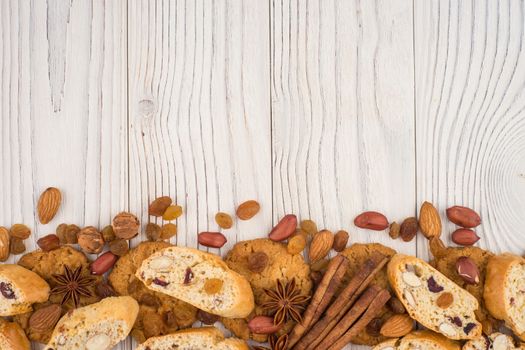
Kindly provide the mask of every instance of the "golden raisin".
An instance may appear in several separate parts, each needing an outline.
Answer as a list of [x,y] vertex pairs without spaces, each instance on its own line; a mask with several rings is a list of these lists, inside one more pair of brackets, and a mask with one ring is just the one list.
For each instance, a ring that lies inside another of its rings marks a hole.
[[317,226],[315,222],[309,219],[305,220],[302,220],[300,224],[300,228],[306,232],[310,235],[315,235],[318,231]]
[[248,220],[250,219],[258,213],[260,209],[260,205],[257,201],[253,200],[249,200],[244,202],[239,205],[236,211],[236,215],[242,220]]
[[25,225],[23,224],[15,224],[11,227],[10,231],[10,235],[13,237],[23,240],[27,239],[31,234],[31,230]]
[[166,223],[168,224],[163,225],[160,232],[160,238],[163,240],[169,239],[177,234],[177,227],[176,225],[171,223]]
[[103,236],[104,240],[104,241],[108,243],[112,241],[116,238],[112,225],[107,225],[106,228],[105,226],[101,232]]
[[175,220],[176,219],[182,215],[183,211],[181,206],[177,205],[172,205],[168,207],[162,216],[164,220],[169,221]]
[[212,279],[207,279],[204,285],[204,290],[207,294],[211,295],[216,294],[221,291],[223,284],[223,280],[215,278],[210,278]]
[[301,253],[304,249],[306,245],[306,241],[304,237],[301,235],[297,235],[289,239],[287,246],[287,251],[291,254],[293,255]]
[[219,226],[220,227],[224,229],[228,229],[232,227],[233,226],[233,222],[232,218],[229,214],[222,212],[220,212],[215,215],[215,220],[216,222]]

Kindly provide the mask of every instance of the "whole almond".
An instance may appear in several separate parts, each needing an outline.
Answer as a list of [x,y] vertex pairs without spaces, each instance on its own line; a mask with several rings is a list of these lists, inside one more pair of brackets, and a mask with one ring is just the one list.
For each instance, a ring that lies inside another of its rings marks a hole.
[[346,247],[349,239],[349,235],[347,231],[341,230],[335,234],[332,249],[333,247],[334,251],[339,252],[343,251]]
[[374,230],[379,231],[384,230],[389,227],[388,219],[382,214],[378,212],[372,211],[368,211],[362,213],[355,218],[354,221],[355,226],[366,229]]
[[283,217],[279,222],[271,231],[269,234],[269,238],[274,241],[282,241],[286,239],[292,235],[295,231],[297,227],[297,217],[292,214],[288,214]]
[[457,225],[466,228],[473,228],[477,226],[481,223],[481,219],[479,215],[473,210],[467,207],[459,206],[454,206],[447,209],[446,212],[448,219]]
[[220,227],[224,229],[228,229],[232,227],[233,226],[233,222],[232,218],[229,214],[222,212],[218,212],[215,216],[215,220],[216,222],[219,226]]
[[163,197],[156,198],[149,206],[148,211],[149,215],[159,217],[163,216],[164,213],[168,207],[172,204],[172,200],[170,197],[166,196],[161,196]]
[[451,238],[453,242],[459,245],[466,246],[470,246],[474,244],[480,239],[473,230],[463,228],[459,229],[458,229],[452,233]]
[[61,306],[56,304],[52,304],[45,307],[39,309],[34,312],[31,316],[29,320],[29,326],[32,331],[41,332],[46,332],[52,330],[60,318],[62,310]]
[[105,273],[111,269],[114,265],[118,259],[118,256],[109,251],[101,255],[91,264],[90,269],[91,273],[95,275],[101,275]]
[[37,210],[40,221],[43,224],[47,224],[53,219],[57,212],[60,206],[62,198],[61,193],[58,189],[53,187],[49,187],[42,193],[39,199],[37,206]]
[[430,251],[435,258],[440,258],[444,257],[447,253],[447,249],[440,237],[436,236],[437,237],[432,237],[429,241],[429,247]]
[[53,234],[49,234],[37,240],[37,244],[43,251],[48,252],[52,250],[56,249],[60,247],[60,241],[57,235]]
[[0,261],[2,262],[6,261],[9,257],[10,253],[10,243],[9,232],[6,228],[2,227],[0,227]]
[[202,232],[198,234],[198,243],[207,247],[217,248],[221,248],[227,242],[227,238],[222,234],[218,232]]
[[441,294],[436,301],[436,305],[441,308],[443,309],[447,309],[450,305],[452,305],[454,299],[453,294],[452,294],[448,292],[445,292]]
[[457,259],[456,264],[456,270],[458,274],[466,283],[471,284],[479,284],[480,279],[480,275],[479,270],[475,262],[467,256],[462,256]]
[[113,222],[113,228],[115,236],[119,238],[126,239],[130,239],[134,237],[138,234],[139,225],[139,221],[136,216],[130,213],[126,212],[122,212],[114,217]]
[[102,234],[93,226],[87,226],[80,231],[78,235],[78,243],[81,249],[88,253],[93,254],[97,254],[101,252],[104,246],[104,242]]
[[403,241],[408,242],[412,240],[416,235],[418,230],[418,222],[416,218],[414,217],[409,217],[403,221],[400,227],[400,233],[399,231],[400,236]]
[[23,224],[13,224],[10,230],[10,235],[19,239],[24,240],[28,238],[31,234],[31,230],[25,225]]
[[309,251],[309,257],[311,264],[325,257],[329,252],[332,246],[334,241],[334,237],[333,233],[328,230],[322,230],[315,235],[311,243]]
[[240,204],[237,209],[236,212],[237,217],[242,220],[248,220],[250,219],[258,213],[260,209],[260,205],[257,201],[253,200],[249,200]]
[[424,234],[426,238],[430,239],[432,237],[440,236],[442,228],[441,219],[437,210],[432,204],[428,202],[424,202],[420,208],[419,223],[420,230]]
[[390,225],[389,235],[392,239],[396,239],[399,237],[400,233],[400,225],[396,222],[392,222]]
[[380,332],[382,336],[395,338],[404,336],[412,331],[414,327],[414,322],[411,317],[407,314],[396,314],[391,317],[385,322],[381,328]]
[[248,327],[252,333],[261,334],[272,334],[280,330],[283,325],[275,325],[272,317],[266,316],[256,316],[248,322]]

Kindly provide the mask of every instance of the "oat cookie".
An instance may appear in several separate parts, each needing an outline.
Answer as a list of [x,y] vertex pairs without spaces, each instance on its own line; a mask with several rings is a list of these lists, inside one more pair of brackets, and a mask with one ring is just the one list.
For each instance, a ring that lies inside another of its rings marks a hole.
[[[249,281],[254,293],[256,307],[254,313],[258,315],[264,314],[263,309],[259,306],[268,300],[266,295],[263,289],[275,289],[277,280],[288,281],[292,278],[295,278],[297,286],[303,295],[311,295],[312,283],[309,276],[310,270],[309,266],[300,254],[293,255],[288,253],[286,245],[282,243],[272,241],[268,239],[256,239],[239,242],[230,250],[225,258],[225,261],[231,269],[241,274]],[[267,336],[261,335],[251,334],[247,326],[247,321],[251,318],[250,316],[246,319],[221,319],[222,323],[239,338],[246,339],[250,338],[261,342],[266,341]],[[254,264],[250,265],[250,257],[255,253],[264,253],[267,259],[262,266],[257,266],[256,270],[261,272],[253,272],[250,268],[254,269]],[[294,325],[293,321],[288,321],[280,333],[289,331]]]
[[[82,265],[82,275],[90,275],[89,265],[90,261],[86,255],[70,246],[63,246],[59,248],[48,252],[39,250],[28,253],[22,256],[18,264],[38,274],[53,288],[56,284],[52,276],[54,274],[64,274],[64,266],[68,266],[73,270]],[[30,329],[28,325],[29,319],[34,312],[30,312],[13,317],[15,321],[20,324],[28,336],[30,340],[42,343],[47,343],[51,335],[52,331],[40,332]],[[92,286],[88,287],[92,295],[91,297],[81,296],[80,299],[79,307],[92,304],[100,300],[95,291],[95,285],[103,278],[100,276],[94,276],[95,279]],[[34,311],[51,304],[60,304],[63,295],[55,295],[51,294],[48,302],[33,305]],[[75,307],[74,306],[72,300],[70,300],[62,306],[62,312],[63,314]]]
[[111,285],[119,295],[129,295],[136,299],[139,303],[139,313],[132,330],[131,335],[139,342],[144,342],[147,338],[171,333],[179,329],[189,327],[196,321],[196,317],[197,309],[186,303],[161,293],[149,290],[144,286],[142,282],[135,277],[135,272],[144,260],[152,254],[172,245],[166,242],[143,242],[136,247],[130,250],[118,260],[108,278]]
[[[366,244],[356,243],[347,248],[341,253],[350,260],[349,268],[345,276],[344,284],[346,283],[356,274],[359,269],[370,256],[374,252],[378,252],[388,257],[392,257],[397,252],[394,250],[378,243],[372,243]],[[363,331],[359,335],[352,339],[352,343],[364,345],[373,346],[387,339],[379,334],[378,332],[372,332],[371,327],[367,327],[367,331]],[[379,271],[371,283],[379,286],[383,288],[389,288],[386,267]],[[384,307],[383,310],[377,318],[381,320],[380,324],[386,321],[392,314],[391,310],[387,307]]]
[[[484,333],[489,335],[499,330],[500,325],[499,321],[490,316],[484,305],[483,294],[486,271],[488,260],[493,255],[492,253],[477,247],[447,247],[444,252],[434,259],[431,263],[435,268],[457,284],[466,290],[478,300],[480,307],[476,312],[476,317],[482,324]],[[480,283],[476,285],[468,284],[457,274],[456,267],[456,260],[463,255],[473,260],[478,267],[480,274]]]

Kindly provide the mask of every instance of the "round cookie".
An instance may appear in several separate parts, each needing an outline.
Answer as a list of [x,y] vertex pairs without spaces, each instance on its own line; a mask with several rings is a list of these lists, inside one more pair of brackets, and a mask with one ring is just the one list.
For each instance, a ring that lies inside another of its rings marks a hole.
[[[89,267],[90,261],[86,255],[70,246],[63,246],[59,248],[48,252],[40,250],[33,251],[22,256],[18,264],[36,273],[44,279],[53,288],[56,284],[52,276],[53,274],[64,274],[64,266],[67,266],[74,270],[82,265],[82,275],[91,275]],[[14,320],[19,323],[31,340],[42,343],[47,343],[51,336],[52,330],[44,332],[40,331],[36,331],[29,327],[28,322],[33,312],[27,313],[15,316]],[[98,283],[102,280],[102,276],[93,276],[95,279],[92,285],[87,287],[92,296],[88,297],[81,295],[79,307],[95,303],[100,300],[95,290]],[[35,311],[50,304],[60,304],[63,295],[51,294],[48,302],[32,305]],[[72,300],[70,300],[62,306],[62,314],[74,308]]]
[[[501,322],[495,319],[489,314],[484,305],[483,293],[487,262],[489,258],[494,255],[492,253],[477,247],[447,247],[443,252],[432,252],[435,258],[431,263],[435,268],[457,284],[466,290],[478,300],[480,307],[476,312],[476,317],[482,324],[484,334],[491,334],[499,330]],[[473,260],[478,267],[480,274],[480,283],[476,285],[467,284],[458,274],[456,268],[456,260],[463,255]]]
[[[231,269],[241,274],[249,281],[254,293],[256,307],[254,311],[256,315],[266,314],[260,306],[269,299],[264,292],[264,289],[275,289],[277,284],[277,280],[287,282],[295,278],[297,288],[300,290],[302,295],[311,295],[312,283],[309,276],[310,272],[310,267],[304,260],[303,256],[299,254],[292,255],[288,252],[285,244],[272,241],[268,239],[256,239],[246,241],[238,242],[228,253],[224,260]],[[250,333],[247,324],[249,319],[221,319],[221,322],[238,337],[246,340],[250,338],[260,342],[265,342],[268,336]],[[268,263],[260,273],[252,272],[249,268],[248,260],[252,253],[262,252],[266,254],[268,258]],[[294,321],[288,321],[282,329],[279,334],[290,331],[294,324]]]
[[139,303],[139,313],[130,335],[132,335],[138,342],[144,342],[147,338],[171,333],[179,329],[190,327],[196,320],[197,309],[189,304],[164,294],[149,290],[144,286],[142,282],[135,277],[135,272],[144,260],[152,254],[172,245],[166,242],[143,242],[136,247],[130,250],[118,260],[108,278],[111,285],[119,295],[129,295],[136,299]]
[[[372,254],[374,252],[378,252],[390,258],[391,257],[396,254],[396,251],[378,243],[360,244],[362,243],[354,243],[353,245],[345,249],[341,254],[347,257],[350,261],[349,267],[343,282],[346,284],[356,274],[358,270]],[[368,331],[364,331],[352,339],[351,343],[363,345],[373,346],[388,339],[388,338],[382,336],[377,332],[371,334],[370,328]],[[371,283],[379,286],[383,288],[389,288],[389,285],[385,266],[374,278]],[[380,318],[382,323],[392,316],[392,312],[388,307],[384,307],[378,318]]]

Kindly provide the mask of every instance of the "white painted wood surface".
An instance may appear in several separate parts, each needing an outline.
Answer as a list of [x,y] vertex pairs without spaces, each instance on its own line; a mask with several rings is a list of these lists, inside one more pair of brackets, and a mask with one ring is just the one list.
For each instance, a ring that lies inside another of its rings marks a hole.
[[[37,233],[26,244],[32,250],[38,237],[52,232],[59,222],[103,226],[120,210],[131,210],[146,224],[148,202],[157,195],[170,194],[186,211],[178,221],[177,244],[197,247],[196,234],[204,230],[217,230],[213,217],[217,211],[233,212],[236,205],[246,199],[257,198],[263,211],[251,221],[238,223],[225,233],[230,238],[221,255],[238,240],[264,236],[281,215],[292,212],[303,218],[311,217],[323,228],[350,230],[353,242],[382,242],[401,251],[427,257],[425,239],[408,244],[390,240],[386,234],[359,230],[352,225],[353,217],[363,209],[381,210],[393,221],[415,214],[423,199],[437,203],[441,211],[451,204],[474,206],[483,216],[480,245],[498,251],[525,252],[525,103],[524,0],[472,1],[245,0],[149,1],[8,0],[0,2],[0,199],[0,226],[24,221]],[[40,225],[35,218],[35,204],[40,192],[51,185],[62,189],[65,200],[57,217],[48,225]],[[133,349],[130,340],[117,348]],[[455,228],[446,224],[444,237]]]

